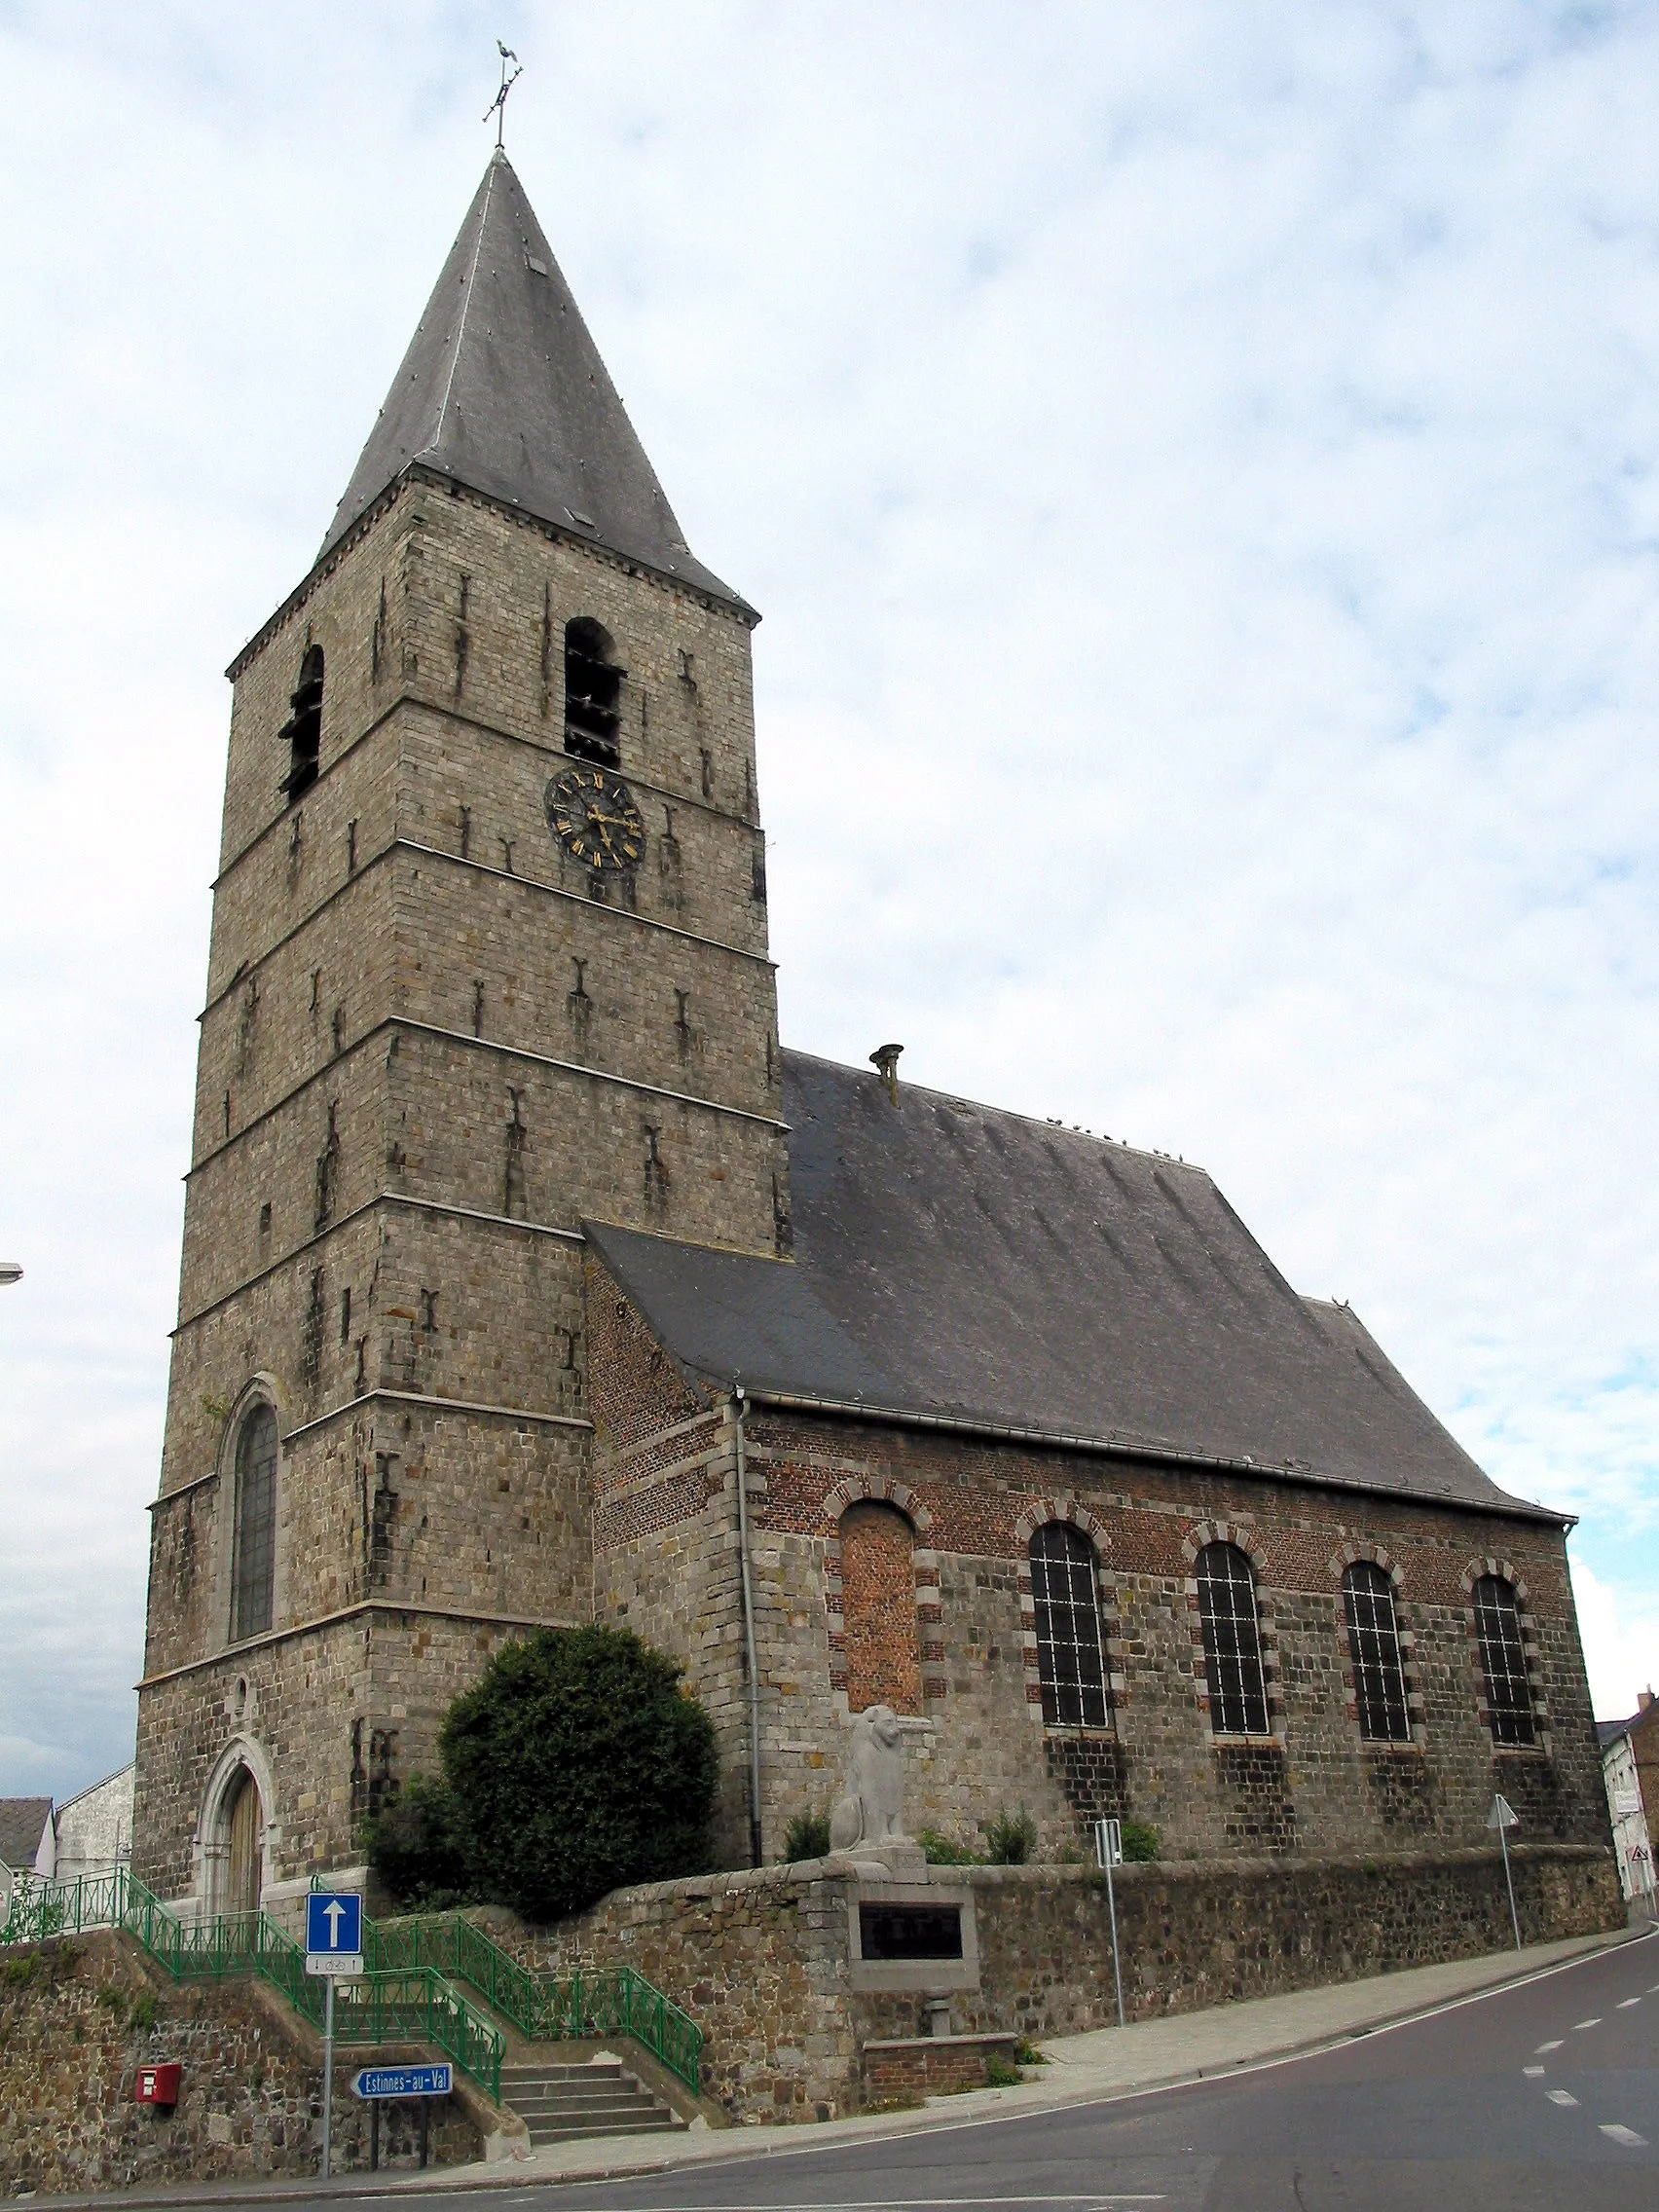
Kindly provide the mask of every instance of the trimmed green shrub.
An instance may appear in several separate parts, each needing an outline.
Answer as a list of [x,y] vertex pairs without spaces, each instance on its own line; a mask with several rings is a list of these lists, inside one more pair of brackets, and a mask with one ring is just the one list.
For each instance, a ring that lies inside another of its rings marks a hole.
[[1124,1819],[1122,1824],[1123,1856],[1125,1862],[1149,1862],[1158,1861],[1161,1851],[1161,1829],[1154,1825]]
[[824,1858],[830,1852],[830,1820],[826,1814],[809,1811],[797,1814],[787,1826],[783,1855],[783,1862],[789,1863]]
[[989,1862],[995,1864],[1023,1864],[1029,1862],[1036,1848],[1038,1837],[1037,1825],[1022,1804],[1017,1815],[1011,1816],[1004,1808],[986,1828],[986,1855]]
[[926,1860],[930,1864],[956,1865],[973,1865],[985,1863],[981,1855],[930,1828],[922,1828],[916,1839],[921,1846]]
[[618,1885],[672,1878],[706,1870],[719,1763],[714,1727],[703,1707],[680,1688],[680,1668],[626,1631],[592,1627],[544,1630],[501,1648],[477,1685],[454,1703],[439,1733],[443,1782],[414,1786],[370,1828],[370,1862],[399,1902],[428,1907],[479,1900],[502,1902],[535,1921],[574,1913]]

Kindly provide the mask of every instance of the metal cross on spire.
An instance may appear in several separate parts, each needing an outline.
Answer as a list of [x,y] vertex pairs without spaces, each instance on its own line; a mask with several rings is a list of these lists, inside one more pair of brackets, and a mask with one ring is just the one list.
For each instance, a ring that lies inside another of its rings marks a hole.
[[[503,141],[504,108],[507,95],[523,69],[516,54],[498,39],[498,50],[500,56],[500,86],[483,120],[487,123],[493,113],[497,118],[498,126],[497,148],[501,151]],[[510,75],[508,69],[509,61],[513,65]]]

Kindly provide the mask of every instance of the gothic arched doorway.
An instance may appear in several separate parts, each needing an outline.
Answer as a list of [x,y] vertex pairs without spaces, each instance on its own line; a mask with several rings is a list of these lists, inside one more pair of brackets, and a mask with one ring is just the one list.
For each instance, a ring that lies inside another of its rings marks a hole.
[[228,1793],[224,1818],[226,1847],[223,1868],[223,1889],[218,1910],[229,1917],[256,1913],[260,1907],[263,1877],[261,1839],[263,1824],[259,1790],[251,1773],[244,1766]]

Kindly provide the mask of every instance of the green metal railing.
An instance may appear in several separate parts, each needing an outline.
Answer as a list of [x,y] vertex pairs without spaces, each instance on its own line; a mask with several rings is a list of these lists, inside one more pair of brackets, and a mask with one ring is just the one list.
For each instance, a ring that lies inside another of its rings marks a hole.
[[[121,1867],[108,1874],[85,1877],[72,1884],[39,1883],[19,1886],[0,1936],[0,1944],[26,1942],[101,1928],[118,1928],[132,1936],[174,1981],[252,1974],[268,1982],[320,2033],[326,2001],[322,1979],[307,1974],[302,1947],[263,1912],[190,1922],[173,1915],[128,1867]],[[434,2045],[498,2102],[505,2039],[430,1963],[374,1961],[363,1977],[336,1986],[335,2041],[357,2046],[420,2040]]]
[[629,2034],[698,2095],[704,2034],[695,2022],[642,1974],[627,1966],[558,1975],[530,1973],[461,1914],[453,1912],[368,1924],[365,1936],[367,1963],[382,1971],[431,1969],[449,1980],[467,1984],[529,2040],[539,2042]]

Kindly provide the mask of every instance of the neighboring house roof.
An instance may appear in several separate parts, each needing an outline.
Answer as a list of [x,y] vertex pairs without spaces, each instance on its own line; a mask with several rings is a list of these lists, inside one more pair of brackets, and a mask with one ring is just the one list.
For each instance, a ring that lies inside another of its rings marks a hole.
[[52,1817],[53,1799],[48,1796],[0,1799],[0,1861],[17,1871],[30,1870],[34,1867],[42,1840]]
[[736,593],[695,560],[510,163],[498,150],[493,157],[322,544],[322,555],[410,465],[418,463],[751,612]]
[[786,1051],[783,1107],[790,1125],[793,1263],[720,1251],[592,1223],[584,1225],[600,1256],[682,1366],[719,1385],[738,1378],[754,1392],[1118,1445],[1194,1461],[1222,1461],[1384,1492],[1567,1520],[1502,1493],[1419,1400],[1347,1308],[1298,1296],[1201,1168],[907,1085],[892,1095],[881,1077]]
[[1599,1742],[1604,1751],[1620,1737],[1628,1735],[1638,1715],[1628,1719],[1596,1722],[1596,1727]]

